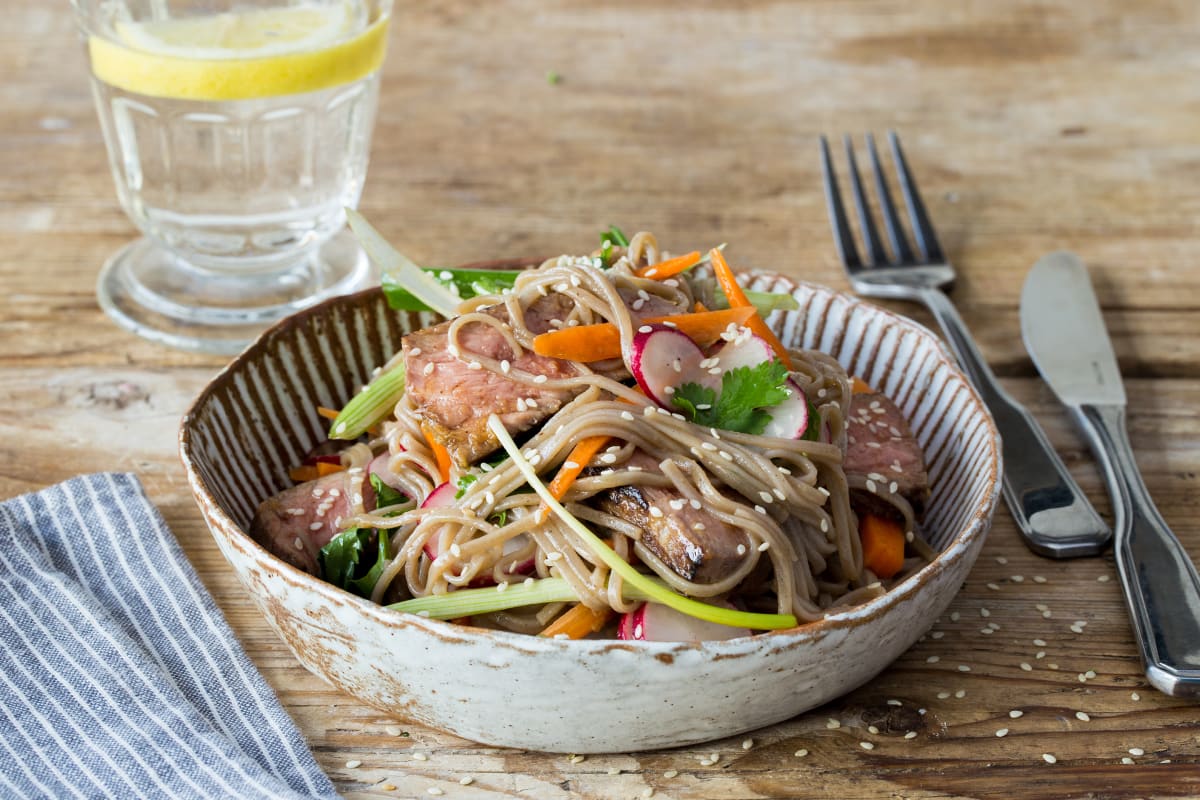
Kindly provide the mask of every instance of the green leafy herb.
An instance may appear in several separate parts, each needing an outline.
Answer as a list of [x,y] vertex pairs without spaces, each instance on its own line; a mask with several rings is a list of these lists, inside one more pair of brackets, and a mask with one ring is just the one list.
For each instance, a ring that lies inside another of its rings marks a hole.
[[[426,268],[424,273],[460,300],[465,300],[484,294],[497,294],[512,287],[521,270],[490,270],[468,269]],[[430,310],[429,306],[410,291],[405,284],[384,273],[381,284],[387,302],[392,309],[403,311],[423,311]]]
[[[367,528],[351,528],[337,535],[319,551],[319,559],[323,576],[330,583],[364,597],[369,597],[384,568],[390,559],[390,537],[386,531],[377,531]],[[374,562],[367,569],[364,559],[370,549],[372,539],[376,541]]]
[[613,244],[625,247],[629,246],[629,241],[626,235],[617,226],[610,226],[607,230],[601,233],[602,242],[606,240]]
[[461,499],[469,487],[478,480],[479,476],[472,473],[467,473],[462,475],[457,479],[456,486],[457,490],[455,494],[455,499]]
[[820,435],[821,421],[820,414],[814,403],[808,399],[808,419],[807,426],[801,437],[802,440],[811,441],[818,441]]
[[761,435],[771,417],[767,409],[780,403],[789,396],[785,385],[789,372],[779,359],[752,366],[739,367],[725,372],[722,377],[722,386],[719,395],[711,388],[695,383],[682,384],[672,396],[673,404],[691,421],[703,426]]
[[[372,472],[368,477],[376,495],[376,508],[382,508],[405,503],[409,500],[404,494],[385,483],[377,474]],[[397,512],[389,512],[386,516],[394,516]]]

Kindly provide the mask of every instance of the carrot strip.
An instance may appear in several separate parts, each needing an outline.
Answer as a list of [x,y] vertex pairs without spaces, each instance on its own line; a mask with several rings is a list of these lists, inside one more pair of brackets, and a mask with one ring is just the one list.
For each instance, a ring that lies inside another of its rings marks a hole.
[[551,638],[562,635],[572,639],[581,639],[602,629],[612,614],[611,609],[605,608],[598,611],[591,609],[582,603],[578,603],[559,616],[540,632],[540,636]]
[[701,255],[697,250],[683,255],[671,258],[650,266],[639,268],[633,272],[638,277],[662,280],[678,274],[694,266],[700,261]]
[[343,471],[345,469],[339,464],[319,461],[314,464],[303,465],[290,469],[288,473],[289,477],[294,481],[301,483],[317,479],[317,478]]
[[867,383],[857,376],[852,376],[852,394],[870,394],[875,392]]
[[450,476],[451,462],[451,458],[447,449],[434,438],[430,429],[426,426],[422,425],[421,430],[435,457],[442,482],[447,482]]
[[[609,441],[610,437],[606,435],[599,435],[585,438],[581,440],[575,445],[565,461],[547,487],[555,499],[561,500],[571,486],[589,463]],[[549,515],[549,509],[543,504],[540,514],[540,521],[545,521]]]
[[317,406],[317,411],[318,415],[326,419],[333,420],[337,418],[340,412],[337,410],[321,406]]
[[[715,276],[725,294],[731,308],[754,308],[737,282],[736,277],[720,250],[713,248],[709,253]],[[787,369],[792,370],[792,365],[783,345],[755,310],[746,324],[755,334],[766,340]]]
[[864,566],[882,579],[891,578],[901,570],[904,561],[905,533],[902,524],[896,520],[872,514],[864,514],[860,520],[859,529],[863,552]]
[[[533,340],[533,351],[542,356],[587,362],[621,357],[619,330],[611,323],[599,323],[556,330],[538,335]],[[745,325],[755,314],[754,307],[746,307],[646,318],[643,322],[647,324],[662,323],[670,324],[693,339],[700,347],[714,343],[730,324]]]

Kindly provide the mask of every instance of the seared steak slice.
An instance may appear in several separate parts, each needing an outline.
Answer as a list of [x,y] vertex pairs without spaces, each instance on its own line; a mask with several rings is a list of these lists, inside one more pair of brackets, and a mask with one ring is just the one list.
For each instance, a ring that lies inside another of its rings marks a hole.
[[[860,393],[853,395],[848,420],[848,447],[843,465],[847,476],[859,476],[875,483],[880,491],[890,491],[893,482],[896,486],[895,492],[907,500],[919,516],[930,494],[928,475],[922,451],[902,414],[893,402],[882,393]],[[893,510],[870,492],[859,489],[851,492],[851,501],[855,508],[874,513],[889,513]]]
[[[347,473],[338,472],[297,485],[263,502],[257,510],[249,531],[252,538],[274,555],[302,570],[315,575],[319,574],[318,552],[339,533],[341,520],[350,514],[351,503],[347,488],[351,482]],[[369,480],[362,481],[364,508],[371,509],[375,508],[375,494]]]
[[[459,334],[461,357],[450,353],[449,321],[405,336],[402,343],[406,368],[406,391],[430,435],[443,445],[459,465],[466,466],[493,452],[500,444],[487,426],[487,418],[495,412],[510,432],[516,435],[541,423],[574,397],[576,392],[523,383],[491,370],[471,368],[471,352],[501,361],[508,360],[512,368],[556,380],[579,374],[573,362],[540,356],[527,349],[517,358],[500,330],[487,323],[469,323]],[[569,298],[551,293],[526,309],[526,326],[536,333],[550,330],[550,318],[564,318],[569,308]],[[504,306],[495,306],[486,311],[499,319],[508,320]]]
[[[703,508],[695,509],[674,489],[631,485],[610,489],[598,496],[596,505],[602,510],[642,529],[641,543],[681,577],[699,583],[713,583],[732,573],[745,557],[751,543],[745,532],[730,526]],[[651,457],[636,452],[630,462],[651,471],[658,466]],[[742,553],[737,552],[740,544],[743,548]]]

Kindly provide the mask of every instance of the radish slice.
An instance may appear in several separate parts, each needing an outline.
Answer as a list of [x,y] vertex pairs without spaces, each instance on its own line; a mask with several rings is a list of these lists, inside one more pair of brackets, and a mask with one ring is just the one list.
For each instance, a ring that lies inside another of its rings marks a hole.
[[643,391],[660,406],[669,409],[673,407],[670,396],[675,388],[684,383],[695,380],[701,372],[699,364],[705,357],[704,353],[687,335],[676,329],[660,324],[642,326],[634,337],[627,360],[627,366]]
[[[426,498],[420,508],[440,508],[453,506],[455,499],[456,489],[453,483],[445,482],[435,488]],[[432,560],[436,560],[440,554],[440,545],[433,537],[424,543],[423,549],[426,555]]]
[[[630,612],[623,615],[618,628],[618,638],[623,640],[692,642],[725,640],[751,635],[750,629],[722,625],[698,619],[681,613],[665,605],[647,602]],[[721,604],[731,608],[729,604]]]
[[790,377],[787,381],[788,398],[777,405],[768,409],[771,419],[764,429],[763,435],[787,439],[801,439],[809,425],[809,405],[804,390]]
[[[723,345],[711,354],[718,360],[714,366],[724,372],[741,367],[753,367],[776,358],[774,350],[766,340],[754,334],[744,335]],[[718,374],[716,383],[718,388],[721,382]]]

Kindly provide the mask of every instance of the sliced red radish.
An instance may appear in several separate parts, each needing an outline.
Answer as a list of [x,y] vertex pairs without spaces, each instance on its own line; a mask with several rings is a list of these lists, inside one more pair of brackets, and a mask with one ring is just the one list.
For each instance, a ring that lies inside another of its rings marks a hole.
[[372,474],[376,476],[385,484],[399,491],[399,482],[395,474],[390,470],[389,465],[391,454],[386,452],[374,457],[368,466],[368,474]]
[[646,602],[631,612],[622,615],[618,628],[618,638],[624,640],[694,642],[724,640],[751,635],[751,630],[717,624],[686,615],[662,604]]
[[676,329],[665,325],[657,324],[642,326],[635,335],[627,359],[627,366],[644,392],[663,408],[672,408],[671,395],[674,389],[684,383],[695,381],[701,372],[699,365],[705,358],[705,354],[687,335]]
[[765,338],[744,332],[731,342],[727,342],[713,352],[712,359],[704,385],[720,391],[722,374],[739,367],[756,367],[764,361],[773,361],[775,352]]
[[768,409],[771,419],[763,430],[763,435],[787,439],[801,439],[809,426],[809,404],[805,393],[798,383],[789,378],[785,385],[790,395],[780,403]]
[[[421,504],[421,508],[440,508],[453,506],[455,499],[456,489],[453,483],[445,482],[436,487]],[[425,542],[423,549],[426,555],[432,560],[436,560],[440,554],[440,547],[438,542],[431,538]]]

